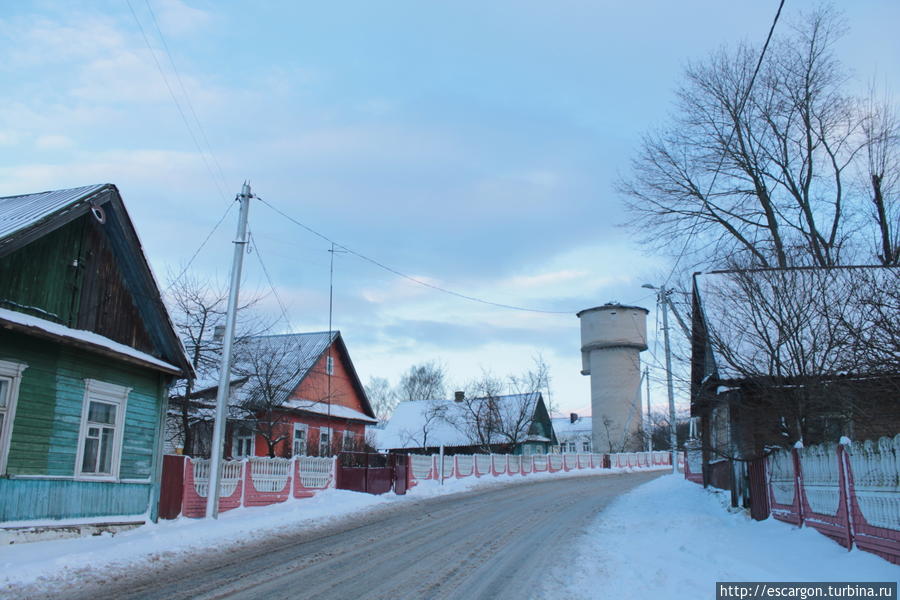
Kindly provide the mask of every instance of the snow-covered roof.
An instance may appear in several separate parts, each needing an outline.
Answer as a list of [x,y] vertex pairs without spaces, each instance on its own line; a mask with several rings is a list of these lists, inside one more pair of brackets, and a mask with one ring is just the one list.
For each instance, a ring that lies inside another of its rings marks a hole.
[[[401,402],[396,408],[391,418],[382,430],[377,433],[378,448],[391,449],[445,446],[446,447],[474,445],[473,441],[464,428],[464,404],[449,400],[421,400]],[[522,403],[527,403],[530,416],[534,414],[535,406],[540,397],[539,393],[496,396],[493,400],[501,405],[513,406]],[[501,443],[505,440],[497,434],[491,443]]]
[[557,437],[561,438],[567,435],[587,433],[590,434],[592,431],[592,418],[589,416],[579,416],[577,420],[573,423],[569,417],[554,417],[552,420],[553,427]]
[[[332,341],[339,335],[339,331],[325,332],[317,332],[253,336],[245,338],[235,343],[230,380],[233,384],[253,374],[258,358],[266,355],[283,357],[283,360],[279,359],[279,366],[287,371],[284,376],[292,378],[295,382],[291,390],[306,376]],[[198,393],[217,387],[219,382],[218,372],[212,372],[195,382],[194,388]]]
[[54,338],[75,343],[105,354],[113,354],[169,373],[176,374],[180,373],[182,369],[153,356],[90,331],[73,329],[63,325],[11,310],[0,308],[0,326],[32,332],[38,332]]
[[363,413],[341,405],[332,403],[329,407],[329,403],[297,399],[289,399],[282,405],[286,408],[335,417],[340,418],[361,421],[369,423],[377,423],[377,419],[370,417]]
[[[310,373],[332,342],[339,342],[336,347],[344,351],[339,331],[318,332],[283,334],[248,337],[236,342],[230,379],[232,392],[229,402],[231,406],[245,406],[258,396],[260,385],[267,388],[266,397],[273,403],[278,403],[287,408],[373,423],[377,422],[351,362],[346,363],[352,386],[358,390],[365,413],[333,403],[329,404],[324,402],[289,398]],[[218,385],[218,374],[214,372],[194,384],[195,394],[202,395],[214,391]],[[340,360],[339,352],[334,354],[334,361]]]
[[104,189],[108,184],[98,184],[81,187],[6,197],[0,198],[0,239],[5,238],[40,221],[67,209],[79,202]]

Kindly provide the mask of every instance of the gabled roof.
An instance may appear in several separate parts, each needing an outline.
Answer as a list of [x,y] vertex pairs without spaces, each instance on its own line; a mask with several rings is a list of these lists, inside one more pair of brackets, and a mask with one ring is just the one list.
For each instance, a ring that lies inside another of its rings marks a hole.
[[552,422],[554,430],[558,437],[569,435],[579,434],[592,432],[592,425],[593,421],[591,416],[579,416],[577,420],[573,423],[569,417],[556,417],[552,418]]
[[[435,447],[443,445],[447,447],[470,446],[474,444],[465,431],[453,424],[454,417],[462,414],[462,404],[451,400],[419,400],[400,402],[384,429],[377,432],[379,448],[384,449]],[[525,403],[530,406],[529,411],[533,419],[542,396],[538,391],[533,393],[504,395],[493,398],[498,404],[515,405]],[[498,433],[490,443],[504,443],[504,440]]]
[[116,256],[119,268],[131,294],[149,336],[164,361],[176,366],[186,375],[193,370],[161,297],[159,287],[144,253],[139,238],[116,186],[107,183],[68,189],[5,197],[0,198],[0,256],[4,256],[52,232],[91,211],[103,221],[105,233]]
[[[277,381],[281,398],[275,399],[284,403],[285,408],[373,422],[377,421],[373,410],[344,343],[340,331],[251,336],[236,343],[231,372],[232,386],[236,388],[232,397],[233,403],[242,403],[254,394],[254,372],[259,366],[259,357],[278,357],[263,366],[281,371],[273,377],[284,381]],[[287,398],[300,386],[333,342],[336,352],[334,359],[342,361],[353,385],[362,401],[364,414],[332,404],[329,411],[324,403],[305,400],[295,401]],[[213,380],[197,381],[195,394],[200,394],[215,389],[218,385],[217,374]]]

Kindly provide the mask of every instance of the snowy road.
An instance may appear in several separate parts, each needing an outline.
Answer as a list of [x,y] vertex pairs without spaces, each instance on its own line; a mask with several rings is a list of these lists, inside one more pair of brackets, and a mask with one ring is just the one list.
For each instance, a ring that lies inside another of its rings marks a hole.
[[540,481],[413,502],[310,532],[248,540],[244,546],[211,553],[186,563],[148,570],[133,578],[105,573],[101,582],[84,573],[77,593],[69,589],[62,598],[170,599],[331,598],[527,599],[535,596],[541,576],[558,560],[571,554],[571,539],[615,497],[660,475],[653,472]]

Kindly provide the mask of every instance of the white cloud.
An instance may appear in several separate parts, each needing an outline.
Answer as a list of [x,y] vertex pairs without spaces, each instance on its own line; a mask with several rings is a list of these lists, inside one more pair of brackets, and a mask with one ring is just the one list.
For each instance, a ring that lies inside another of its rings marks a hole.
[[72,139],[64,135],[52,134],[48,135],[40,135],[35,141],[35,146],[40,149],[45,150],[53,150],[64,149],[72,147],[74,143]]
[[159,21],[160,27],[164,33],[178,36],[193,33],[209,24],[211,20],[211,14],[200,9],[190,6],[182,0],[151,0],[155,8],[155,13]]

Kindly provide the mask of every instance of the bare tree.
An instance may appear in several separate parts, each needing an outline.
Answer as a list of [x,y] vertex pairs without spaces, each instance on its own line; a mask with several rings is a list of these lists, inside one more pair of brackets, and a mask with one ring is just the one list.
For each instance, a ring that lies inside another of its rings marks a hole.
[[[224,329],[227,298],[227,288],[187,272],[179,278],[172,278],[166,296],[168,307],[176,329],[186,349],[196,374],[196,378],[179,380],[173,390],[173,400],[179,410],[179,423],[168,431],[172,442],[181,443],[187,454],[200,455],[208,453],[207,443],[200,438],[210,429],[208,421],[211,416],[209,412],[195,406],[192,401],[197,382],[213,385],[220,366],[222,343],[219,333]],[[268,328],[258,316],[252,314],[252,308],[261,299],[254,294],[238,308],[238,325],[237,340],[260,333]]]
[[433,443],[433,438],[428,437],[437,429],[447,424],[447,418],[448,406],[445,400],[439,399],[433,399],[431,400],[420,400],[424,405],[422,417],[417,423],[416,427],[411,429],[403,429],[399,433],[404,446],[412,446],[416,447],[427,448],[430,441]]
[[877,226],[877,236],[881,251],[878,257],[883,265],[900,265],[900,202],[897,197],[900,193],[900,126],[896,111],[888,99],[876,100],[877,93],[873,85],[864,106],[862,128],[866,143],[866,178],[871,190],[872,215]]
[[[645,136],[630,173],[616,186],[626,197],[634,229],[659,250],[690,255],[694,266],[718,267],[734,261],[757,267],[804,265],[827,266],[841,264],[851,256],[878,257],[886,264],[895,259],[896,239],[884,186],[896,180],[898,138],[892,120],[886,111],[876,114],[845,92],[847,76],[832,49],[844,31],[839,17],[826,8],[808,15],[798,27],[775,37],[754,81],[760,49],[746,44],[719,51],[705,61],[688,65],[678,98],[673,125]],[[869,172],[873,200],[851,184],[855,169]],[[879,247],[866,246],[854,233],[860,229],[881,231]],[[868,169],[857,169],[868,158]]]
[[398,401],[398,396],[396,391],[392,389],[389,382],[386,378],[377,377],[371,376],[369,381],[365,386],[365,391],[377,418],[382,424],[387,422],[397,405]]
[[728,418],[727,388],[722,391],[724,401],[713,416],[713,430],[722,422],[722,436],[709,450],[730,458],[754,452],[762,445],[784,445],[799,440],[808,443],[848,433],[849,423],[869,421],[874,403],[869,394],[859,393],[861,380],[868,386],[881,385],[896,373],[899,309],[897,268],[835,268],[831,269],[803,269],[739,270],[716,275],[710,280],[716,284],[703,292],[705,314],[715,316],[709,324],[709,341],[716,355],[719,381],[739,381],[743,391],[741,407],[751,409],[757,416],[752,428],[757,440],[727,439],[724,428]]
[[444,367],[438,363],[434,361],[411,366],[408,372],[402,376],[396,392],[399,401],[433,400],[446,398],[445,375]]
[[279,444],[291,436],[290,426],[289,409],[302,407],[303,401],[291,399],[291,394],[298,383],[301,373],[305,368],[305,361],[299,359],[299,350],[289,337],[265,336],[246,339],[235,345],[234,372],[247,379],[235,393],[234,407],[243,414],[243,418],[266,443],[268,456],[274,457]]

